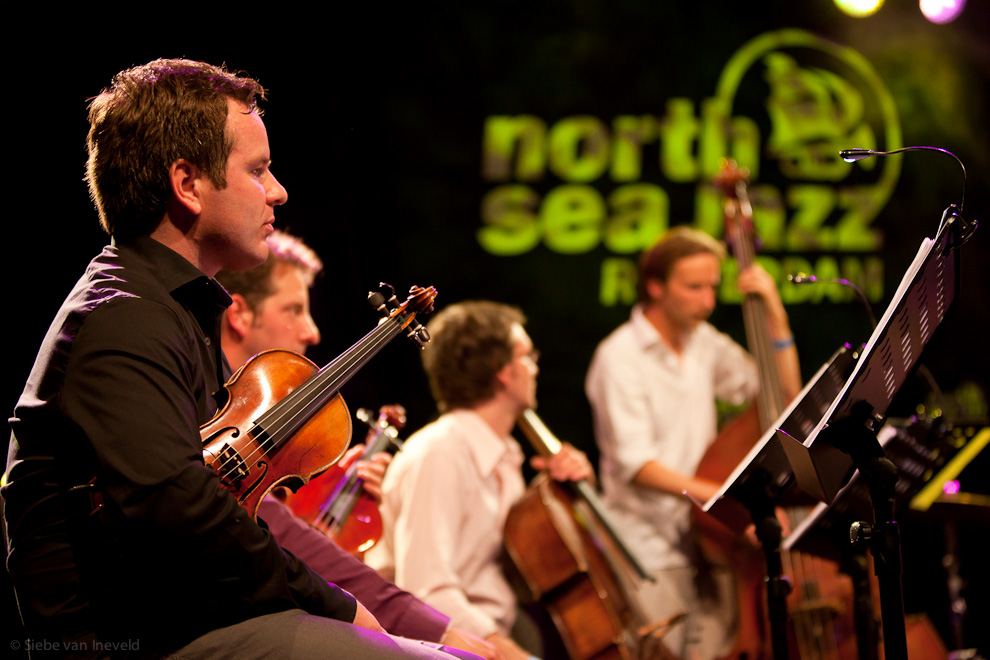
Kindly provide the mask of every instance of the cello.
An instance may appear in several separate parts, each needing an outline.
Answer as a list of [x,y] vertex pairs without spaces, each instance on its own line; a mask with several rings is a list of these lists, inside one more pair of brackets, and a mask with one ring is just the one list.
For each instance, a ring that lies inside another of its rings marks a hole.
[[[858,656],[855,633],[852,580],[840,572],[836,562],[800,552],[786,551],[780,553],[783,571],[794,587],[787,597],[789,654],[806,660],[856,660]],[[695,475],[722,483],[786,406],[762,297],[748,294],[742,304],[748,346],[757,364],[760,380],[760,390],[755,406],[725,427],[703,457]],[[725,658],[768,658],[770,654],[763,596],[764,570],[759,556],[752,548],[744,549],[736,541],[736,535],[708,516],[696,512],[694,522],[702,537],[701,543],[707,558],[714,563],[731,567],[734,574],[739,617],[734,649]],[[725,196],[726,241],[741,271],[755,263],[754,233],[752,226],[752,210],[746,190],[747,172],[727,160],[715,181]],[[790,507],[784,511],[792,529],[808,511],[802,507]]]
[[[650,579],[636,557],[617,534],[604,507],[591,484],[584,481],[559,484],[543,473],[509,511],[504,529],[504,546],[512,567],[523,582],[526,595],[537,601],[548,611],[571,660],[675,660],[659,640],[671,622],[646,625],[633,596],[628,593],[628,572],[633,571],[642,579]],[[563,445],[547,428],[532,409],[527,409],[516,422],[538,453],[546,457],[557,453]]]
[[[363,480],[358,474],[355,460],[346,470],[337,465],[331,467],[286,499],[286,504],[298,516],[326,534],[345,550],[359,558],[382,537],[383,526],[377,502],[362,491]],[[405,411],[400,406],[383,408],[377,420],[373,420],[370,411],[363,409],[357,410],[357,416],[370,427],[365,443],[366,447],[359,460],[369,460],[374,454],[385,451],[391,447],[401,448],[402,443],[398,438],[398,432],[406,423]]]
[[221,483],[254,518],[262,498],[279,484],[297,488],[335,463],[342,456],[350,441],[351,423],[345,402],[339,393],[340,388],[392,339],[403,333],[422,348],[429,339],[429,333],[415,318],[431,310],[437,293],[435,288],[412,287],[408,300],[397,305],[394,293],[387,301],[381,293],[371,293],[368,300],[383,316],[377,327],[321,369],[306,358],[290,351],[275,349],[259,353],[237,370],[225,386],[226,401],[217,414],[200,428],[205,463],[218,474]]

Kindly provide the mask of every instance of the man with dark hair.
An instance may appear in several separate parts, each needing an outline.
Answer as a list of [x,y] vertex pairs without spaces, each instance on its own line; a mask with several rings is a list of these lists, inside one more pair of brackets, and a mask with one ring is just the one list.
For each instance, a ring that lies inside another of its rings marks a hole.
[[287,201],[287,193],[273,175],[266,129],[254,103],[264,92],[258,83],[210,65],[186,60],[158,60],[123,72],[91,103],[88,179],[103,225],[114,241],[93,260],[52,323],[11,421],[12,434],[4,491],[9,550],[7,561],[32,650],[67,657],[159,657],[171,654],[185,658],[444,657],[439,652],[383,635],[377,621],[350,595],[327,582],[283,549],[221,486],[215,473],[204,465],[199,427],[218,411],[212,395],[230,375],[219,344],[218,322],[230,296],[212,279],[220,269],[253,268],[267,258],[275,207]]
[[[320,341],[319,330],[311,315],[309,290],[323,266],[316,253],[295,236],[276,230],[268,239],[270,254],[265,263],[247,271],[220,271],[216,278],[231,295],[232,301],[221,321],[222,346],[231,368],[237,370],[259,351],[284,348],[300,354]],[[450,625],[450,618],[385,580],[375,571],[336,545],[327,535],[298,518],[278,497],[268,496],[262,500],[258,513],[281,546],[301,559],[328,581],[342,587],[357,597],[389,632],[409,638],[442,643],[494,658],[492,645]],[[358,462],[358,473],[371,495],[380,500],[382,481],[390,455],[383,453],[374,455],[372,461]],[[342,468],[362,452],[363,445],[356,445],[339,461]]]
[[[421,356],[442,417],[410,436],[385,475],[381,508],[385,532],[382,539],[366,556],[368,563],[423,600],[452,617],[453,624],[493,643],[502,657],[513,660],[530,656],[510,637],[516,617],[516,601],[498,562],[502,544],[502,529],[511,504],[523,494],[522,451],[510,434],[521,412],[536,405],[537,355],[523,325],[525,318],[518,309],[492,302],[467,302],[446,307],[427,325],[432,338]],[[592,477],[592,469],[584,454],[566,444],[564,450],[549,460],[533,459],[534,468],[547,470],[557,480],[577,480]]]
[[[732,638],[735,617],[730,585],[721,575],[715,575],[715,595],[699,584],[713,576],[698,573],[700,554],[690,529],[690,498],[704,502],[716,493],[720,485],[694,476],[707,447],[716,437],[716,398],[739,404],[756,395],[759,383],[754,362],[739,345],[705,321],[714,309],[725,249],[718,241],[698,230],[682,227],[670,230],[640,259],[639,302],[628,321],[603,340],[596,351],[587,376],[586,390],[593,409],[596,437],[601,453],[601,477],[606,500],[627,540],[636,549],[656,582],[642,584],[639,598],[648,617],[658,620],[686,612],[685,627],[675,627],[663,640],[677,657],[715,658],[723,654]],[[766,302],[767,320],[786,399],[793,398],[801,389],[799,365],[787,316],[771,276],[757,266],[740,272],[737,284],[741,292],[759,295]]]

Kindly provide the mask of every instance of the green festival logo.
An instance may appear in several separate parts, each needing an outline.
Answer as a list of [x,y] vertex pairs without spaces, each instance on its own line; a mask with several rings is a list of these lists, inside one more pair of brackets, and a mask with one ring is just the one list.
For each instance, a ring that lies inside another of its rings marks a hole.
[[[688,98],[669,98],[663,115],[619,115],[608,123],[592,115],[565,116],[550,125],[537,115],[489,116],[484,123],[482,178],[493,185],[482,198],[477,239],[482,249],[495,256],[525,255],[540,246],[559,254],[600,258],[600,303],[606,306],[635,302],[636,257],[670,226],[688,222],[720,238],[723,223],[720,196],[711,181],[726,157],[749,169],[754,225],[762,245],[758,261],[780,281],[792,272],[813,272],[821,279],[843,277],[858,284],[874,302],[883,297],[883,235],[872,223],[891,195],[899,175],[899,158],[864,161],[857,169],[837,156],[840,149],[855,147],[890,150],[902,147],[900,127],[892,98],[874,69],[859,53],[799,29],[768,32],[747,43],[734,54],[718,79],[714,96],[696,103]],[[781,287],[787,303],[849,300],[854,293],[836,284],[816,287]],[[735,264],[728,260],[720,301],[739,301],[732,283]]]

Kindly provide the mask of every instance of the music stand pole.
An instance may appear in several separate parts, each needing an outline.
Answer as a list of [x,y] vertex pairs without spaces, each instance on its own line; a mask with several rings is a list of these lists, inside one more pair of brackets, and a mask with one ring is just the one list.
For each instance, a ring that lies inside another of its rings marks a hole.
[[854,598],[853,604],[857,646],[858,660],[879,660],[878,645],[879,641],[867,564],[865,553],[865,549],[849,546],[843,550],[839,570],[849,576],[852,582]]
[[761,478],[756,478],[745,485],[742,499],[755,525],[755,533],[761,544],[766,564],[765,588],[767,599],[767,613],[770,629],[772,656],[773,660],[785,660],[789,657],[787,597],[793,588],[790,583],[783,575],[781,552],[782,528],[776,514],[773,502],[767,491],[767,482]]
[[887,457],[875,433],[868,427],[874,422],[872,407],[864,400],[853,405],[848,417],[826,429],[824,433],[832,444],[851,457],[869,491],[874,515],[873,525],[863,522],[853,523],[850,529],[850,539],[853,545],[868,547],[874,559],[874,571],[878,578],[885,660],[907,660],[907,649],[902,580],[902,567],[899,528],[894,516],[895,489],[898,479],[897,468]]

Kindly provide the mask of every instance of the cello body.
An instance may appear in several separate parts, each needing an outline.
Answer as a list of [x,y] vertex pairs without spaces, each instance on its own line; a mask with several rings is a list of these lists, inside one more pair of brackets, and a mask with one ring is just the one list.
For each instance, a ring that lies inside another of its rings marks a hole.
[[575,498],[563,487],[542,474],[511,510],[504,529],[505,545],[510,558],[532,597],[547,609],[571,659],[630,659],[636,657],[622,633],[631,622],[629,605],[607,562],[587,531],[576,519]]
[[[661,642],[668,622],[646,624],[629,589],[629,572],[636,572],[642,579],[648,576],[639,561],[617,534],[593,488],[586,482],[557,483],[542,473],[510,510],[503,530],[504,546],[523,599],[537,602],[548,612],[570,660],[676,660]],[[518,420],[519,425],[538,452],[545,456],[557,453],[561,445],[532,410],[526,410]]]

